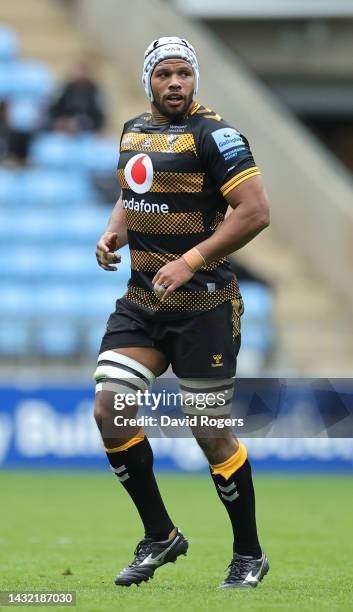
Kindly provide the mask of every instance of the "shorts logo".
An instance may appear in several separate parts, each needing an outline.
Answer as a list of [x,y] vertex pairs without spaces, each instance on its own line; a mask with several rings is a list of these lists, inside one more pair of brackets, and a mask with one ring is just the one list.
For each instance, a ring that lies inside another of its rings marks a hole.
[[125,166],[124,175],[129,187],[136,193],[142,194],[148,192],[152,185],[153,179],[153,167],[152,162],[149,156],[145,154],[137,154],[132,157]]
[[223,356],[223,354],[216,354],[212,356],[213,360],[212,364],[211,362],[211,367],[219,367],[223,366],[223,360],[222,362]]
[[239,132],[232,128],[222,128],[213,132],[212,136],[220,152],[223,156],[226,161],[233,158],[237,156],[238,152],[246,149],[245,144]]

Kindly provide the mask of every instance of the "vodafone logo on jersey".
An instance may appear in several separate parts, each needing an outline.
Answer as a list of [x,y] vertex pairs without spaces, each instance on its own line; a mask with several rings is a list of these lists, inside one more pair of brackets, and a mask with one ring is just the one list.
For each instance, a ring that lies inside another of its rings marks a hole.
[[130,188],[136,193],[142,194],[148,192],[152,186],[153,178],[153,167],[152,162],[149,156],[145,154],[137,154],[130,159],[126,165],[124,172],[125,178]]

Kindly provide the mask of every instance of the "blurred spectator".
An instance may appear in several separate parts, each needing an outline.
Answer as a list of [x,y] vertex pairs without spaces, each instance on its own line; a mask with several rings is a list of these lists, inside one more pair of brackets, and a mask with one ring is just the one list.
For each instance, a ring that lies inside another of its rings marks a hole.
[[72,133],[76,131],[100,131],[104,126],[105,120],[105,116],[103,107],[102,96],[99,85],[94,81],[89,64],[85,62],[81,62],[78,66],[77,71],[73,78],[65,83],[56,100],[49,108],[49,117],[52,127],[57,130]]
[[31,137],[30,133],[17,130],[12,128],[9,123],[9,111],[7,102],[3,100],[0,100],[0,164],[12,165],[11,164],[25,163],[27,156],[29,144]]

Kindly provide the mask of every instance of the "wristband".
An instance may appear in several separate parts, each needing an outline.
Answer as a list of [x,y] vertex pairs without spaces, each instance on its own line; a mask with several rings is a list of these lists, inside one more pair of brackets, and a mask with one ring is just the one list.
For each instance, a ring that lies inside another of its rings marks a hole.
[[196,272],[202,267],[206,264],[206,260],[196,247],[195,247],[183,254],[182,257],[192,272]]

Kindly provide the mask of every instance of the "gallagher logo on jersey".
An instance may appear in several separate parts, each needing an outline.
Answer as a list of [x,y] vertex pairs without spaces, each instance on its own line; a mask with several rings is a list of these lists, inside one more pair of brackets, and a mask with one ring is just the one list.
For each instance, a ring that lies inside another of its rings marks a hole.
[[221,128],[211,133],[217,146],[225,161],[231,160],[244,150],[246,150],[245,144],[239,132],[233,128]]
[[124,171],[125,178],[130,188],[136,193],[142,194],[148,192],[152,186],[153,178],[153,167],[151,159],[148,155],[139,153],[131,158],[126,165]]

